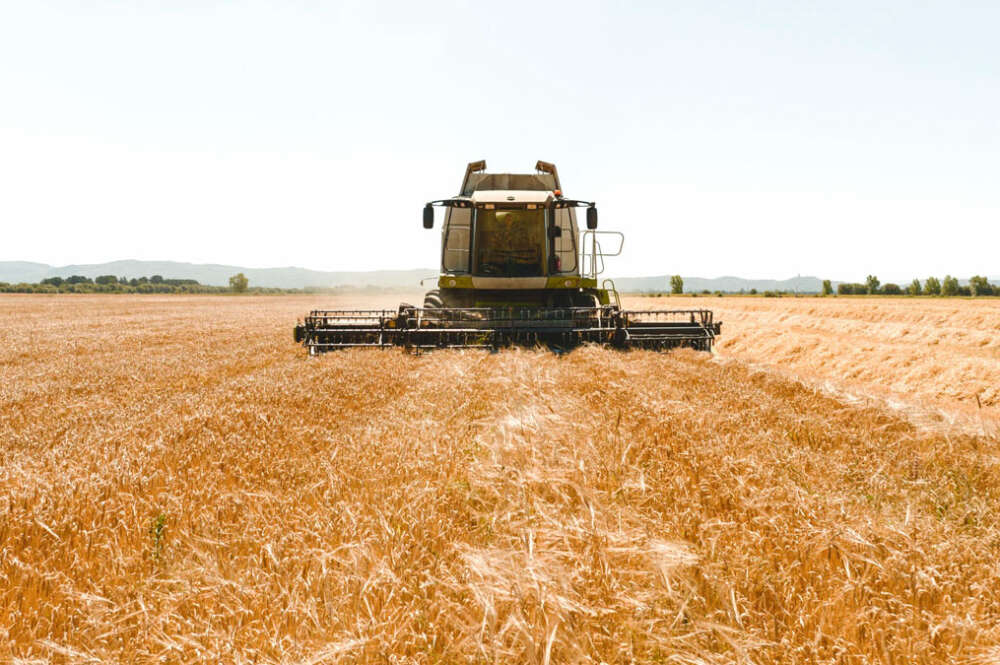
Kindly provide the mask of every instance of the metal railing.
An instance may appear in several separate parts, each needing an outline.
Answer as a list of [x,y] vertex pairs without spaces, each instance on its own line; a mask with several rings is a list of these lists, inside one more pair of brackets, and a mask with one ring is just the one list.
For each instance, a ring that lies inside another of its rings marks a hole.
[[[586,230],[581,233],[581,239],[580,272],[581,276],[596,279],[598,275],[602,274],[605,268],[603,258],[617,256],[621,254],[624,242],[624,234],[616,231],[606,231]],[[612,251],[604,251],[597,235],[608,236],[614,236],[618,238],[617,250]]]
[[617,291],[614,281],[609,278],[603,280],[601,287],[612,294],[614,298],[616,306],[621,310],[621,302],[619,294]]

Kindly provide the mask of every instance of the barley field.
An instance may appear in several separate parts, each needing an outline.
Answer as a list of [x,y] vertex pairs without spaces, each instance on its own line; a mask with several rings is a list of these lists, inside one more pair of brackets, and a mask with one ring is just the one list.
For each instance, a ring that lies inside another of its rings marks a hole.
[[713,663],[1000,663],[1000,443],[991,431],[920,423],[877,399],[844,399],[831,385],[922,400],[944,413],[965,413],[976,390],[985,411],[998,407],[997,304],[957,302],[703,298],[631,304],[711,305],[725,322],[719,354],[620,352],[585,347],[564,356],[533,350],[436,352],[415,357],[396,351],[348,351],[310,359],[290,341],[293,321],[312,306],[394,305],[399,298],[263,297],[6,296],[0,299],[0,662],[35,663]]

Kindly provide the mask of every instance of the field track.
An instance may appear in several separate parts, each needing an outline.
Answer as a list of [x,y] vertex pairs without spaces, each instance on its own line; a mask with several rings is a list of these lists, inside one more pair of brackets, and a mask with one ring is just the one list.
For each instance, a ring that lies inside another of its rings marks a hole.
[[[664,354],[583,349],[562,357],[540,351],[402,353],[350,351],[308,360],[291,341],[290,326],[311,306],[331,306],[331,297],[8,297],[0,298],[0,662],[361,662],[1000,663],[1000,457],[996,437],[919,426],[873,403],[850,404],[758,364],[779,364],[790,374],[914,394],[909,384],[878,381],[899,367],[854,374],[818,341],[861,320],[816,299],[644,299],[632,305],[707,305],[722,313],[727,336],[718,358],[686,351]],[[997,342],[988,340],[959,363],[947,329],[929,354],[905,339],[936,334],[892,319],[895,309],[876,328],[912,327],[896,346],[858,351],[858,364],[909,357],[913,384],[936,361],[937,371],[998,386]],[[768,348],[748,317],[759,314],[802,334],[801,350]],[[914,396],[943,408],[968,408],[968,395],[931,388]],[[970,302],[984,321],[966,327],[967,342],[997,323],[983,304]],[[996,408],[998,396],[978,388],[985,409]],[[359,297],[338,305],[360,306],[372,300]]]

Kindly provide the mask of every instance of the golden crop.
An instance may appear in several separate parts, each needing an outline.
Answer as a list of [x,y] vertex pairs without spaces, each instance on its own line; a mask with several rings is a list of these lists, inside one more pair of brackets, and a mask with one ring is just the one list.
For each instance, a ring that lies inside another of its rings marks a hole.
[[627,304],[637,307],[703,307],[712,309],[724,323],[720,351],[724,355],[780,367],[800,375],[824,380],[919,406],[981,417],[980,404],[995,415],[1000,405],[1000,299],[910,298],[714,298],[634,298]]
[[[767,369],[687,351],[662,354],[584,348],[562,357],[540,350],[437,352],[414,357],[398,351],[348,351],[310,359],[291,340],[290,326],[310,307],[331,305],[331,297],[5,297],[0,300],[0,662],[216,663],[439,662],[906,663],[995,662],[1000,655],[1000,469],[996,438],[916,427],[893,411],[843,401]],[[823,317],[825,304],[806,314],[767,312],[789,301],[697,300],[721,310],[735,351],[757,353],[753,318]],[[796,322],[786,328],[811,340],[820,333]],[[940,344],[918,361],[932,363]]]

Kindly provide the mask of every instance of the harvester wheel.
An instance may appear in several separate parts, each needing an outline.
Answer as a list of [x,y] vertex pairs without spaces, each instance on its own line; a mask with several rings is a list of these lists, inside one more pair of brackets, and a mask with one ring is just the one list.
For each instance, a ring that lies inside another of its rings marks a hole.
[[424,299],[423,308],[426,309],[439,309],[445,307],[441,295],[440,290],[435,289],[427,292]]

